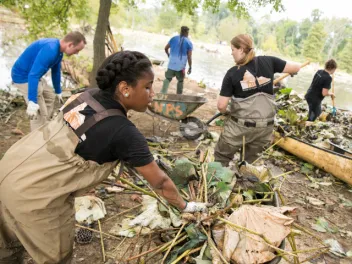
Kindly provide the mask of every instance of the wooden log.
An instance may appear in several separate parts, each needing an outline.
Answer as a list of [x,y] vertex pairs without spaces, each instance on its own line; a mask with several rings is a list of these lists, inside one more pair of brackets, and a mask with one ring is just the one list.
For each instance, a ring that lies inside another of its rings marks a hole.
[[352,184],[352,158],[346,155],[340,154],[327,149],[324,149],[310,144],[291,137],[286,137],[282,139],[279,143],[278,141],[282,138],[276,131],[274,134],[275,138],[275,142],[278,142],[278,146],[307,162],[329,173],[343,181],[349,184]]

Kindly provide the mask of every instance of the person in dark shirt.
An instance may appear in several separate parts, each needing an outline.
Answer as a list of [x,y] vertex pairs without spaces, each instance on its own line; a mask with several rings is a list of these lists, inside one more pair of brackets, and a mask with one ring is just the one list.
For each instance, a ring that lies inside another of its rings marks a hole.
[[128,162],[132,166],[149,182],[156,192],[181,211],[190,213],[205,210],[207,205],[199,202],[185,202],[172,181],[158,166],[154,160],[144,137],[127,117],[128,110],[145,112],[154,95],[153,85],[154,75],[151,62],[144,54],[134,51],[122,51],[109,56],[98,70],[96,79],[99,88],[89,89],[82,93],[71,96],[55,118],[21,139],[8,150],[0,161],[0,263],[22,263],[24,247],[36,263],[57,263],[68,264],[72,260],[75,220],[74,199],[107,178],[115,169],[118,161]]
[[276,110],[273,93],[273,79],[274,73],[279,72],[294,74],[298,72],[301,67],[296,63],[291,63],[272,56],[260,56],[256,57],[251,36],[244,34],[240,34],[231,40],[232,55],[235,61],[236,65],[227,71],[223,81],[217,105],[219,112],[228,114],[223,131],[217,144],[215,150],[215,160],[220,162],[226,167],[233,158],[235,153],[242,147],[244,136],[245,140],[245,160],[252,163],[256,158],[258,153],[261,152],[264,145],[270,142],[271,138]]
[[337,62],[333,59],[329,59],[331,60],[326,61],[324,70],[318,70],[315,74],[313,78],[312,82],[305,96],[305,98],[309,106],[308,121],[314,121],[320,116],[321,112],[321,104],[325,96],[330,96],[333,98],[335,97],[334,93],[329,91],[331,87],[332,79],[331,75],[333,74],[337,68]]

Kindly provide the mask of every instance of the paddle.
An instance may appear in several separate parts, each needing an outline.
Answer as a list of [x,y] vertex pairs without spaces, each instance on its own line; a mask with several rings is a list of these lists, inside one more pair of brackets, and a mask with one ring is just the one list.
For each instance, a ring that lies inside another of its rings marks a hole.
[[[277,84],[279,82],[287,77],[291,75],[292,74],[286,73],[284,74],[278,78],[273,81],[273,85]],[[307,61],[301,65],[300,68],[301,69],[310,63],[310,61]]]
[[[332,96],[332,103],[333,107],[332,112],[332,116],[336,116],[336,110],[337,112],[335,105],[335,96]],[[332,93],[335,94],[334,79],[334,73],[332,76]]]

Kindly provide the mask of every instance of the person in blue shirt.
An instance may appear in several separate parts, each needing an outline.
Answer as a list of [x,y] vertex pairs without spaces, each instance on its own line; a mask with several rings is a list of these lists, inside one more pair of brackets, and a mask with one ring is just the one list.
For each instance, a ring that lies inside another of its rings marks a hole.
[[[177,87],[177,94],[182,94],[183,90],[183,84],[185,73],[185,69],[188,60],[189,68],[187,73],[191,75],[192,67],[192,54],[193,46],[192,42],[188,38],[189,28],[182,25],[180,35],[172,37],[168,43],[165,47],[165,51],[168,57],[169,57],[169,61],[168,68],[165,74],[165,78],[161,92],[161,93],[166,94],[168,90],[169,84],[174,76],[178,80]],[[168,52],[170,48],[170,53]]]
[[[63,102],[60,83],[61,77],[61,63],[64,52],[68,56],[77,54],[85,47],[86,41],[84,36],[79,32],[69,32],[63,39],[49,38],[40,39],[30,44],[24,51],[16,61],[12,69],[11,74],[13,83],[22,93],[27,104],[27,114],[30,118],[31,130],[34,130],[50,119],[54,108],[55,97],[57,97],[62,104]],[[54,90],[50,87],[42,77],[46,74],[50,68]]]

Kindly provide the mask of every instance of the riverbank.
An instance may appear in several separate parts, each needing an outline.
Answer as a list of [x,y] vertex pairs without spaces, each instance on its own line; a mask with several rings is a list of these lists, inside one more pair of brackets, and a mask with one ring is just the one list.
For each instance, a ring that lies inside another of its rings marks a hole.
[[[280,189],[286,204],[297,208],[292,216],[298,224],[311,232],[322,240],[329,239],[336,239],[346,251],[352,250],[352,209],[351,205],[352,197],[351,187],[319,169],[313,167],[309,174],[302,172],[301,168],[307,165],[297,158],[275,147],[267,159],[261,162],[272,169],[275,176],[292,170],[292,173],[280,178]],[[188,141],[178,135],[178,122],[171,122],[160,117],[131,111],[127,114],[131,120],[145,136],[160,136],[164,142],[170,142],[170,152],[177,143],[189,149],[200,142]],[[24,105],[18,105],[6,117],[0,120],[0,158],[16,142],[29,133],[29,121],[26,115]],[[191,114],[204,121],[210,118],[216,111],[216,105],[218,93],[218,89],[203,88],[199,87],[197,81],[186,78],[184,84],[184,93],[206,97],[208,102]],[[91,264],[103,263],[102,258],[100,235],[95,234],[91,243],[84,245],[75,243],[74,252],[74,262],[78,263]],[[104,235],[105,252],[109,253],[114,252],[116,257],[115,261],[109,260],[109,264],[114,264],[116,260],[125,259],[130,256],[124,254],[129,247],[141,248],[135,238],[123,238],[111,239]],[[116,194],[104,200],[108,212],[105,220],[139,204],[133,200],[131,194]],[[346,264],[351,263],[351,259],[337,257],[331,254],[323,254],[304,263],[319,264]],[[302,249],[322,247],[314,240],[302,234],[296,237],[297,248]],[[155,77],[154,88],[157,93],[161,90],[165,69],[164,67],[154,66]],[[115,223],[121,223],[125,216],[118,216],[112,221],[102,221],[102,231],[108,234]],[[321,218],[326,219],[328,230],[313,228]],[[176,79],[170,83],[169,93],[175,93],[176,87]],[[301,254],[302,259],[310,256],[309,252]],[[136,209],[125,215],[134,215],[139,211]],[[318,199],[320,203],[311,203],[312,198]],[[2,25],[2,29],[10,31],[10,27]],[[291,250],[290,244],[286,242],[286,249]],[[34,263],[27,257],[27,264]],[[204,65],[204,70],[212,65]],[[214,75],[221,75],[215,71]],[[208,146],[212,152],[212,146]],[[285,260],[280,262],[285,264]]]

